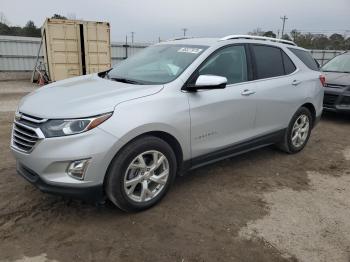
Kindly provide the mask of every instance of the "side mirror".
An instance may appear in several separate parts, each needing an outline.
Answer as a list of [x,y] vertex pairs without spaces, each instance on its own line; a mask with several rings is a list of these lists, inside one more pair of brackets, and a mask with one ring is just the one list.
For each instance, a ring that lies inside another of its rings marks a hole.
[[226,87],[227,82],[227,78],[225,77],[213,75],[200,75],[197,79],[195,85],[190,87],[189,89],[193,91],[197,90],[206,89],[222,89]]

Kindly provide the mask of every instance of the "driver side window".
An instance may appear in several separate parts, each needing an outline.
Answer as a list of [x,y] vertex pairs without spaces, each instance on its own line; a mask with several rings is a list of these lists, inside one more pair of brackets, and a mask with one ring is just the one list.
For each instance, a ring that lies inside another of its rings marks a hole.
[[210,57],[200,68],[197,75],[215,75],[225,77],[227,78],[227,84],[231,84],[243,82],[248,80],[247,71],[247,66],[246,55],[244,46],[235,45],[223,48]]

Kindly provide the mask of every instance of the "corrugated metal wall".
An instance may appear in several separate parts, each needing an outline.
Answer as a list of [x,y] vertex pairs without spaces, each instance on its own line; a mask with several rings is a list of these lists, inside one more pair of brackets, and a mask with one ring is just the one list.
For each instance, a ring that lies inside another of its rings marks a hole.
[[[34,67],[39,46],[40,46],[40,38],[21,37],[11,36],[0,36],[0,71],[32,71]],[[131,56],[149,45],[150,44],[137,43],[125,45],[125,43],[112,43],[111,45],[112,65],[116,64],[127,57]],[[40,58],[43,62],[43,56],[41,51]]]
[[29,71],[33,70],[34,65],[40,43],[40,38],[21,37],[11,36],[0,36],[0,71]]
[[[34,66],[40,42],[40,38],[19,37],[13,36],[0,36],[0,71],[32,71]],[[122,60],[133,55],[150,44],[145,44],[135,43],[131,45],[125,45],[125,43],[112,42],[111,47],[112,65],[116,64]],[[335,56],[343,52],[338,50],[311,50],[313,57],[322,65],[327,62]],[[40,54],[41,61],[43,59],[42,54]]]

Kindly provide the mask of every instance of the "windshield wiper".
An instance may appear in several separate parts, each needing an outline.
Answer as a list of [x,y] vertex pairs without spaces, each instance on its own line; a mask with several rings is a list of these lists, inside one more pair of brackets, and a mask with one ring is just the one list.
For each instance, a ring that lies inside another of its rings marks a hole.
[[116,78],[110,77],[109,79],[113,80],[114,81],[125,83],[132,84],[139,84],[141,85],[144,84],[138,81],[124,78]]

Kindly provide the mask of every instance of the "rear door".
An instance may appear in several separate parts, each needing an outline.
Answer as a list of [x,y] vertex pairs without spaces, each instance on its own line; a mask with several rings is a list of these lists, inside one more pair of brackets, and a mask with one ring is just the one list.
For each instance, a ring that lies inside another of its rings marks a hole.
[[293,62],[283,50],[276,46],[272,46],[261,44],[251,44],[250,48],[254,62],[254,74],[256,93],[253,98],[257,106],[257,110],[255,126],[257,133],[262,135],[271,133],[282,130],[287,127],[292,116],[300,105],[301,101],[306,94],[302,87],[303,85],[301,79],[298,78],[297,69]]
[[199,68],[190,81],[190,84],[194,84],[199,75],[217,75],[226,77],[229,80],[225,89],[210,90],[206,90],[188,93],[188,97],[190,106],[191,126],[191,138],[192,158],[222,149],[239,142],[246,140],[254,135],[254,122],[256,110],[256,106],[250,95],[242,95],[242,91],[250,89],[249,74],[247,56],[247,48],[243,45],[234,45],[220,49],[210,56]]

